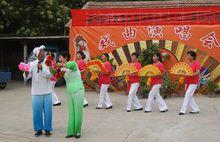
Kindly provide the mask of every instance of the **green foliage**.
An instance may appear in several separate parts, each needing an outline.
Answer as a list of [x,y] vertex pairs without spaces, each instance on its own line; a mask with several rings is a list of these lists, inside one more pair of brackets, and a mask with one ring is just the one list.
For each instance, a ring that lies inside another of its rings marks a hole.
[[[161,47],[157,44],[152,44],[154,43],[147,45],[147,48],[143,50],[142,51],[140,57],[139,55],[139,60],[140,60],[142,65],[144,66],[153,63],[152,58],[155,53],[160,52]],[[177,85],[176,83],[172,82],[171,78],[167,75],[164,75],[163,77],[163,81],[161,89],[161,92],[162,96],[166,97],[167,96],[171,96],[171,94],[175,89]],[[141,81],[141,88],[140,93],[141,93],[144,98],[146,93],[147,94],[148,94],[150,90],[150,86],[146,85],[146,78],[143,78]],[[171,58],[167,55],[163,55],[163,60],[168,60]]]
[[[141,51],[141,53],[139,57],[139,60],[143,66],[150,64],[154,63],[153,62],[152,59],[153,55],[157,52],[159,52],[160,48],[161,47],[157,44],[152,43],[148,45],[147,44],[147,48]],[[140,92],[140,94],[144,99],[146,96],[146,94],[148,94],[150,90],[150,85],[149,87],[146,83],[146,77],[144,77],[141,79],[140,86],[141,88],[139,94]]]
[[160,51],[160,46],[158,44],[152,43],[148,45],[147,44],[147,48],[141,51],[141,56],[140,54],[139,59],[142,65],[144,66],[150,64],[154,63],[152,62],[152,58],[155,53]]
[[[78,9],[83,7],[89,0],[0,0],[0,36],[41,36],[60,35],[64,35],[65,31],[65,24],[69,21],[70,17],[70,9],[73,8]],[[134,0],[119,0],[122,1],[136,1]],[[92,0],[97,1],[103,2],[102,0]],[[111,1],[119,1],[117,0],[108,0]]]
[[59,35],[63,35],[64,31],[64,26],[68,21],[70,18],[70,12],[69,3],[73,3],[71,1],[67,2],[66,0],[57,1],[53,0],[31,0],[33,1],[25,0],[12,0],[14,1],[1,0],[0,3],[0,33],[5,35],[22,36],[36,36]]
[[161,95],[164,96],[165,99],[167,96],[171,96],[171,92],[172,94],[173,90],[174,92],[177,86],[177,83],[173,82],[170,77],[171,76],[165,75],[163,77],[163,81],[161,89]]
[[214,91],[218,89],[218,84],[213,81],[208,81],[207,84],[208,86],[207,91],[210,92],[216,92]]
[[139,94],[143,97],[141,98],[146,98],[146,95],[149,94],[150,90],[150,86],[146,84],[146,77],[141,77],[140,86]]

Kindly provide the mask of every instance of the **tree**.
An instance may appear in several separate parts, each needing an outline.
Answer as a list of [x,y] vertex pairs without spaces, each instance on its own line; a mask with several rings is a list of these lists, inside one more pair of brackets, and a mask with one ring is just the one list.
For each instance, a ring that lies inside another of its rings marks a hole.
[[152,43],[148,45],[147,44],[147,48],[141,51],[141,56],[140,54],[139,59],[141,63],[141,64],[145,66],[146,65],[151,64],[153,63],[152,58],[155,53],[159,52],[161,47],[157,44],[153,43]]
[[[140,60],[143,66],[148,65],[153,63],[152,58],[155,53],[160,52],[161,47],[158,44],[152,43],[148,45],[147,44],[147,48],[141,51],[141,55],[139,56],[139,60]],[[172,81],[169,75],[167,74],[163,76],[163,81],[161,89],[161,94],[165,99],[168,95],[170,97],[172,92],[176,89],[176,83]],[[141,85],[140,95],[141,93],[142,97],[146,97],[145,95],[149,93],[150,89],[150,87],[146,82],[146,78],[144,77],[142,77],[141,81]],[[163,61],[165,61],[169,60],[169,56],[165,54],[162,53]]]
[[28,36],[36,36],[59,35],[63,35],[64,31],[64,26],[66,22],[70,19],[70,8],[66,6],[69,4],[64,0],[59,2],[54,0],[35,0],[31,1],[27,0],[12,0],[14,1],[1,0],[0,3],[0,12],[1,10],[0,19],[0,33],[5,35]]
[[[82,8],[84,4],[90,0],[9,0],[0,0],[0,36],[39,36],[60,35],[64,35],[65,25],[69,20],[70,18],[70,8]],[[120,0],[123,1],[135,1],[133,0]],[[95,1],[104,1],[100,0],[92,0]],[[109,0],[112,1],[118,1],[116,0]]]

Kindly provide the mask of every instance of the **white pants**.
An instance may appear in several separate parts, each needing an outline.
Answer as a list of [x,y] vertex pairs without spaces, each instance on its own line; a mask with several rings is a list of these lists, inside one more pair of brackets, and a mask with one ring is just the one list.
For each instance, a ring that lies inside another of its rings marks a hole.
[[138,90],[139,86],[139,83],[135,83],[131,84],[128,96],[127,105],[127,110],[131,110],[133,104],[134,109],[138,109],[142,108],[142,105],[140,103],[136,94]]
[[88,102],[85,97],[84,95],[84,101],[83,105],[87,105],[88,103]]
[[55,92],[52,92],[52,101],[53,105],[56,104],[61,103],[61,102],[57,96]]
[[103,108],[104,106],[108,107],[112,106],[112,104],[110,100],[108,92],[107,93],[109,85],[107,84],[102,84],[101,86],[100,93],[100,97],[99,101],[98,106],[99,107]]
[[161,84],[155,84],[157,85],[153,85],[149,93],[145,109],[145,111],[151,111],[152,109],[152,103],[154,99],[155,96],[156,100],[156,101],[160,111],[164,111],[164,110],[168,109],[167,105],[163,99],[160,94],[160,90]]
[[52,94],[52,101],[53,105],[56,104],[60,103],[61,102],[54,91],[56,81],[55,83],[55,81],[51,81],[53,91]]
[[84,95],[84,101],[83,105],[87,105],[88,103],[88,102],[85,97]]
[[192,112],[198,112],[199,110],[199,108],[195,102],[194,97],[193,99],[193,95],[197,88],[197,84],[191,84],[187,87],[189,88],[186,90],[185,96],[180,112],[185,113],[186,113],[186,111],[189,104],[192,110]]

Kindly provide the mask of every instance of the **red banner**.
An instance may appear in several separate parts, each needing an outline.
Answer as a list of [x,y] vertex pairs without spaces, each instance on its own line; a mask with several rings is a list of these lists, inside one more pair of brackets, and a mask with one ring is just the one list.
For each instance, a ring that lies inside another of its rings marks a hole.
[[[131,54],[134,52],[140,52],[148,48],[148,45],[152,43],[158,44],[162,48],[161,52],[169,55],[170,59],[164,63],[166,69],[169,70],[174,63],[179,62],[187,62],[187,52],[191,50],[195,51],[197,54],[197,59],[201,64],[203,68],[201,71],[200,78],[201,82],[200,87],[210,79],[216,82],[220,87],[220,17],[220,6],[213,7],[202,7],[184,8],[150,9],[102,9],[72,10],[72,25],[70,29],[69,50],[71,54],[71,59],[74,60],[77,51],[82,51],[86,56],[85,61],[95,58],[103,53],[108,53],[111,59],[113,59],[113,64],[115,68],[124,63],[131,63]],[[123,88],[124,83],[118,79],[112,81],[113,86],[118,90],[118,88]],[[88,86],[95,86],[94,83],[87,78],[86,82]]]
[[220,24],[220,6],[216,6],[214,7],[204,7],[182,8],[173,8],[151,9],[91,9],[71,10],[72,20],[72,26],[105,26],[118,25],[122,26],[133,25],[139,26],[148,25],[188,25],[186,24],[193,25],[205,25]]

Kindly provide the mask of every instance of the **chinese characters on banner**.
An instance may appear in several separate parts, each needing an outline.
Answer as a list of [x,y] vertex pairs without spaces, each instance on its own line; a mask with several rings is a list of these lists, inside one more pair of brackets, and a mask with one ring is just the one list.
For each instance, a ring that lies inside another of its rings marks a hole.
[[[190,32],[191,26],[187,25],[182,25],[184,26],[178,26],[174,27],[174,33],[177,35],[179,35],[179,38],[182,40],[186,40],[186,41],[190,39],[192,35]],[[212,32],[208,34],[200,39],[201,42],[203,42],[203,46],[205,46],[209,48],[210,49],[214,48],[213,47],[213,45],[217,47],[220,47],[220,43],[218,41],[214,32]],[[157,26],[149,26],[147,27],[148,35],[151,38],[155,38],[156,36],[161,37],[163,37],[163,26],[159,25]]]
[[[174,34],[178,36],[180,40],[183,40],[188,41],[193,36],[191,32],[190,33],[191,27],[192,26],[186,25],[183,25],[179,26],[175,26],[174,29]],[[200,43],[201,41],[204,47],[208,47],[208,49],[212,49],[214,47],[212,46],[219,47],[220,47],[220,43],[219,43],[217,38],[215,32],[212,32],[200,38]],[[163,37],[163,30],[164,26],[160,25],[156,26],[147,26],[147,33],[148,37],[152,38]],[[98,49],[102,51],[103,50],[111,46],[112,47],[116,47],[116,45],[114,41],[111,41],[110,36],[110,34],[106,34],[106,35],[100,37],[99,42]],[[121,34],[122,34],[123,39],[128,40],[135,39],[137,34],[137,29],[131,26],[125,26],[123,30]]]
[[179,35],[179,38],[182,40],[186,40],[186,41],[190,39],[191,35],[192,36],[190,32],[189,32],[191,28],[191,26],[187,25],[183,26],[180,26],[174,27],[174,30],[176,35]]
[[137,30],[134,28],[130,26],[124,28],[124,32],[122,34],[125,40],[134,39],[135,39]]
[[[174,31],[176,35],[179,35],[179,38],[182,40],[189,40],[192,35],[191,34],[189,31],[190,31],[191,27],[187,25],[183,26],[180,26],[174,27]],[[159,25],[160,26],[149,26],[147,27],[148,35],[151,38],[153,38],[157,36],[159,37],[163,37],[163,26]]]
[[157,25],[159,26],[148,26],[147,28],[148,32],[148,36],[151,38],[153,38],[157,36],[162,37],[163,36],[162,29],[163,26]]
[[[103,49],[110,47],[108,46],[116,47],[115,42],[113,41],[111,41],[110,36],[110,34],[106,34],[105,36],[101,36],[100,40],[99,41],[98,49],[101,50],[105,50]],[[124,28],[124,32],[122,32],[122,34],[125,40],[134,39],[135,39],[137,30],[134,28],[130,26]]]
[[100,50],[104,50],[104,49],[109,47],[110,46],[115,47],[116,46],[113,40],[113,43],[110,38],[110,34],[105,34],[107,35],[101,36],[99,43],[98,49]]
[[203,42],[203,46],[205,46],[209,48],[210,49],[212,49],[213,45],[213,43],[216,47],[220,47],[220,44],[217,39],[215,35],[215,32],[212,32],[210,33],[199,40]]

